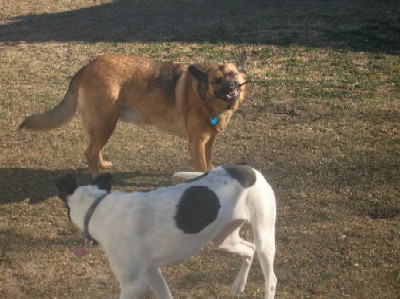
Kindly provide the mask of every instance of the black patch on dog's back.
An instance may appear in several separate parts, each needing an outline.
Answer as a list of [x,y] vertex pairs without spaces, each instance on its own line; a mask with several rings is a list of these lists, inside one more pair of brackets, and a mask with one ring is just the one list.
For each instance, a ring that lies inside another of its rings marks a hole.
[[175,91],[176,85],[180,77],[184,71],[185,67],[179,64],[171,62],[164,62],[154,61],[154,68],[158,70],[153,76],[149,78],[148,85],[148,90],[159,89],[164,93],[170,104],[175,105]]
[[216,194],[206,186],[192,186],[184,192],[177,207],[177,211],[175,218],[176,226],[187,234],[196,234],[200,232],[210,224],[217,218],[218,212],[221,206],[218,198]]
[[236,165],[234,166],[225,166],[224,168],[232,178],[236,179],[244,188],[247,188],[254,185],[256,181],[256,175],[252,168],[250,166],[246,165]]

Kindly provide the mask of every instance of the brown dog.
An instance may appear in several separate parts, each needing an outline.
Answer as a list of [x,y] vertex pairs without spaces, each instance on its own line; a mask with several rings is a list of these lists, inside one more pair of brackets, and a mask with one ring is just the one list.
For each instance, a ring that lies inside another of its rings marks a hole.
[[243,51],[237,67],[230,63],[219,65],[198,64],[186,65],[169,62],[162,62],[138,56],[116,55],[99,56],[77,72],[70,82],[68,90],[63,100],[52,109],[43,113],[29,116],[23,121],[19,128],[45,130],[57,127],[70,119],[78,108],[84,126],[90,138],[89,146],[85,152],[92,178],[99,174],[99,167],[110,168],[112,164],[103,160],[101,150],[111,136],[119,119],[138,124],[152,124],[162,129],[188,138],[190,155],[196,171],[206,171],[212,168],[211,158],[213,145],[217,136],[227,125],[232,115],[244,98],[246,90],[246,80],[245,69],[246,55]]

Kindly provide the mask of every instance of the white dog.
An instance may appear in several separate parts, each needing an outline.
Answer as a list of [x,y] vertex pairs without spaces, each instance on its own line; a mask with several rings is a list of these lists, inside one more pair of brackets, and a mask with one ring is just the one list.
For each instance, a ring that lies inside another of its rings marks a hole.
[[[71,221],[84,231],[86,238],[96,240],[106,252],[112,269],[120,284],[121,290],[120,298],[137,298],[144,295],[148,285],[158,298],[172,298],[169,288],[160,271],[160,267],[185,259],[195,254],[210,241],[214,242],[221,251],[240,254],[243,262],[231,289],[231,295],[238,295],[244,288],[256,249],[265,279],[265,298],[274,298],[277,280],[273,268],[275,249],[275,230],[276,208],[274,192],[261,173],[247,165],[235,165],[216,168],[192,180],[172,186],[160,188],[152,191],[131,193],[113,192],[109,194],[112,179],[110,174],[101,175],[93,181],[92,185],[78,187],[74,179],[70,176],[63,177],[56,182],[61,198],[67,205]],[[255,245],[240,238],[239,231],[244,222],[250,222],[254,235]],[[190,177],[199,173],[178,173],[178,176]]]

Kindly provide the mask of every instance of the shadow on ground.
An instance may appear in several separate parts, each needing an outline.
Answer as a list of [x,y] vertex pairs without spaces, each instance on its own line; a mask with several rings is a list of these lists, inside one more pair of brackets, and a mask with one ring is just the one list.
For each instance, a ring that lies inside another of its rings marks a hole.
[[[91,181],[90,177],[86,169],[75,169],[55,170],[39,169],[17,168],[0,168],[0,186],[7,192],[3,192],[0,198],[0,205],[24,200],[28,200],[32,204],[39,203],[51,197],[59,195],[55,184],[56,180],[66,174],[72,174],[76,179],[79,185],[88,185]],[[132,190],[149,190],[154,189],[170,182],[171,180],[171,173],[153,173],[131,172],[113,172],[112,175],[115,182],[114,188]]]
[[0,26],[0,42],[45,42],[49,41],[118,42],[160,42],[164,41],[240,43],[286,45],[294,44],[309,47],[325,47],[395,54],[400,54],[400,10],[397,1],[329,1],[309,0],[305,1],[283,0],[258,1],[198,0],[169,1],[151,0],[147,1],[117,0],[110,3],[76,10],[51,13],[22,15],[8,21]]

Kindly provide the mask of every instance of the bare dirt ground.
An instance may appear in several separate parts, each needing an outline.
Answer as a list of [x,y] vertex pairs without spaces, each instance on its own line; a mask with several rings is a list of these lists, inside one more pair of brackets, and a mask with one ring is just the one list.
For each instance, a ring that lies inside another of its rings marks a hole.
[[[275,268],[278,279],[277,298],[397,298],[400,293],[400,127],[400,11],[398,1],[175,1],[82,1],[26,1],[1,0],[0,8],[0,298],[118,298],[119,288],[100,247],[87,248],[88,254],[80,260],[73,256],[74,249],[83,244],[82,234],[70,225],[53,182],[65,173],[73,173],[82,184],[90,182],[83,153],[87,139],[77,118],[63,127],[47,132],[20,132],[16,129],[25,116],[52,107],[62,99],[72,75],[93,57],[106,53],[142,54],[162,60],[189,62],[213,62],[233,61],[244,48],[248,53],[248,73],[252,81],[247,99],[217,143],[214,161],[215,165],[230,164],[246,160],[264,173],[274,187],[278,198],[277,249]],[[185,140],[148,127],[138,127],[121,123],[105,149],[105,156],[115,164],[111,171],[116,181],[115,189],[130,191],[157,188],[174,182],[171,177],[173,171],[192,170]],[[239,257],[216,253],[211,244],[190,260],[162,269],[175,297],[226,297],[240,263]],[[259,264],[255,260],[243,298],[262,297],[263,279]],[[251,231],[245,226],[243,236],[252,239]]]

